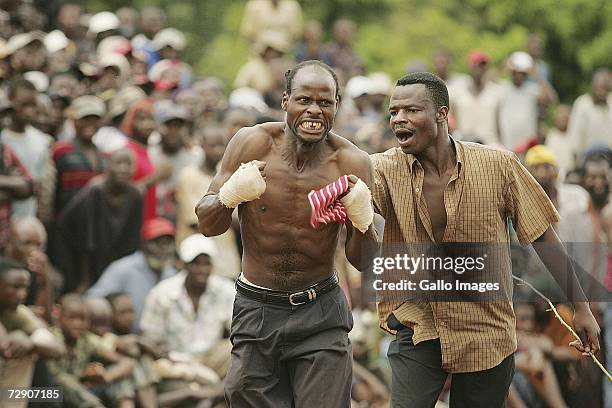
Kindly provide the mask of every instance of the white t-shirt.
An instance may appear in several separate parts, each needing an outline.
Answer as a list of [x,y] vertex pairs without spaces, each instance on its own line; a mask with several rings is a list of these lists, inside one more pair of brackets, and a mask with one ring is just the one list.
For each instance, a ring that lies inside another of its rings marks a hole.
[[499,109],[499,122],[501,143],[509,150],[514,150],[515,146],[521,142],[537,135],[538,115],[538,99],[540,92],[540,86],[534,82],[525,81],[520,87],[516,87],[512,82],[508,81],[503,84],[503,94],[500,100]]

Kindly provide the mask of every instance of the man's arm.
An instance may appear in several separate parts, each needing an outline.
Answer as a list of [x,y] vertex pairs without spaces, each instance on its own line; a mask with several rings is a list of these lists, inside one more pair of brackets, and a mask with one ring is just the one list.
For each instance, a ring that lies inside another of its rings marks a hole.
[[[223,156],[220,169],[213,179],[208,191],[197,205],[195,210],[198,218],[198,228],[200,232],[206,236],[216,236],[222,234],[228,230],[232,222],[232,215],[234,208],[229,208],[221,202],[219,191],[239,168],[243,162],[249,161],[253,159],[247,141],[249,138],[254,137],[255,128],[243,128],[231,139]],[[265,180],[265,175],[263,171],[265,164],[264,162],[255,162]]]
[[[378,251],[378,236],[372,219],[372,222],[366,231],[362,233],[351,222],[346,224],[347,232],[347,237],[345,247],[346,256],[350,263],[356,268],[361,271],[365,271],[371,264]],[[356,153],[351,152],[351,157],[349,160],[353,174],[349,175],[349,193],[359,178],[364,182],[371,191],[373,187],[373,175],[372,166],[369,157],[365,152],[360,151]],[[365,205],[372,206],[371,198]],[[351,211],[347,209],[349,216]]]
[[565,292],[572,303],[575,311],[574,320],[574,328],[581,340],[582,344],[572,344],[579,350],[583,352],[597,352],[600,348],[599,339],[600,329],[589,307],[587,299],[579,283],[572,266],[572,262],[551,225],[538,240],[537,238],[536,243],[543,243],[547,245],[534,245],[534,248],[542,261],[561,288]]

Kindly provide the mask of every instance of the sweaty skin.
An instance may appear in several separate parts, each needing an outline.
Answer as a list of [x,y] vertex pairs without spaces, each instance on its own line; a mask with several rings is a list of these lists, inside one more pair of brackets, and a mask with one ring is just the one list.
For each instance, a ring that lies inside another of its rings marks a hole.
[[[296,73],[291,94],[283,97],[283,109],[288,112],[286,122],[267,123],[240,130],[231,140],[224,155],[221,168],[213,180],[208,192],[198,204],[199,231],[208,236],[221,234],[230,227],[232,210],[222,206],[217,197],[220,188],[241,164],[256,160],[268,185],[260,199],[240,204],[238,208],[243,244],[243,273],[251,283],[273,289],[290,291],[303,289],[330,276],[334,269],[334,259],[340,228],[339,222],[326,225],[315,231],[309,224],[311,212],[307,197],[309,191],[319,189],[345,175],[355,175],[372,188],[372,173],[368,155],[345,139],[330,132],[337,107],[334,84],[331,75],[317,68],[305,67]],[[347,221],[347,257],[357,268],[361,260],[361,248],[375,236],[373,226],[363,235]],[[300,124],[309,119],[323,124],[319,132],[302,128]]]

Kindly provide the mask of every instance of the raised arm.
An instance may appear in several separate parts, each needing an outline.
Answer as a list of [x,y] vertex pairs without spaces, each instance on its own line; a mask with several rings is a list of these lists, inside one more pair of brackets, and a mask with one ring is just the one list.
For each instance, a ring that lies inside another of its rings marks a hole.
[[[208,191],[197,205],[195,210],[198,218],[198,230],[206,236],[214,236],[222,234],[228,230],[232,221],[232,212],[240,203],[253,200],[259,197],[265,189],[264,173],[265,162],[257,161],[251,148],[252,140],[257,139],[256,128],[243,128],[232,138],[228,145],[222,160],[220,169],[213,179]],[[251,162],[257,167],[257,171],[252,167],[242,165]]]

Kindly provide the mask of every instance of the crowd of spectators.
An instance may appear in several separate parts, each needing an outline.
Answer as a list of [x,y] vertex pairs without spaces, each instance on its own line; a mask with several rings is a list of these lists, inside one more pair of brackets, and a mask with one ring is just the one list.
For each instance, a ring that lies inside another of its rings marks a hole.
[[[235,280],[240,273],[241,241],[237,224],[223,235],[207,239],[198,233],[194,207],[208,188],[230,139],[240,128],[283,118],[280,104],[287,69],[297,62],[316,58],[332,66],[338,75],[342,100],[333,130],[371,154],[397,146],[388,126],[387,101],[394,80],[385,72],[368,72],[353,42],[358,25],[341,18],[328,30],[316,21],[304,21],[300,4],[294,0],[249,0],[240,30],[252,54],[231,85],[192,69],[182,56],[188,42],[181,30],[168,26],[164,11],[156,7],[128,8],[91,14],[77,3],[65,3],[52,15],[25,1],[3,2],[0,11],[0,269],[0,386],[64,386],[64,406],[86,407],[224,406],[222,384],[230,356],[229,336]],[[605,338],[600,360],[612,362],[612,308],[604,300],[612,286],[612,74],[605,67],[592,73],[591,89],[571,104],[560,104],[552,81],[554,73],[542,58],[545,43],[533,33],[523,49],[494,62],[486,50],[474,50],[464,57],[470,72],[451,72],[453,52],[443,48],[433,50],[431,64],[409,61],[406,71],[431,70],[447,82],[450,95],[449,132],[458,140],[493,145],[516,152],[562,214],[556,232],[566,242],[590,297]],[[567,347],[572,338],[537,298],[521,289],[522,301],[515,304],[519,345],[509,403],[510,407],[612,407],[610,384],[595,365]],[[374,304],[361,296],[361,275],[345,259],[339,247],[337,267],[343,289],[353,309],[354,407],[387,407],[391,374],[385,352],[391,338],[378,329]],[[555,290],[542,276],[531,253],[518,246],[512,271],[543,289]],[[571,310],[557,297],[560,313],[571,321]],[[440,407],[448,403],[448,385],[440,396]]]

